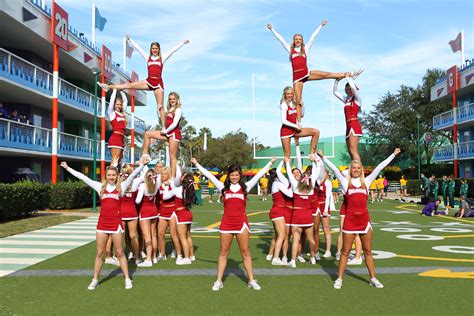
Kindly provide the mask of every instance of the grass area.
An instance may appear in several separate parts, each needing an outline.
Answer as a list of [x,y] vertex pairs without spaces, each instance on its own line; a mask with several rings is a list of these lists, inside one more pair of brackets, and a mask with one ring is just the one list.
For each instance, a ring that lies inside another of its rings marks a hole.
[[99,214],[100,210],[100,205],[98,205],[96,209],[96,211],[93,211],[91,207],[86,208],[74,209],[68,209],[52,210],[48,210],[45,212],[49,212],[53,213],[57,212],[62,213],[90,213],[94,214],[95,213]]
[[[262,286],[262,291],[257,292],[247,288],[245,278],[231,274],[225,280],[223,289],[216,294],[210,290],[216,276],[134,276],[134,289],[125,292],[122,276],[102,277],[100,286],[95,292],[86,289],[91,277],[59,276],[65,270],[84,270],[92,272],[96,244],[93,242],[27,268],[31,270],[58,270],[58,276],[42,277],[4,277],[0,285],[2,314],[129,314],[159,310],[161,314],[187,315],[234,314],[306,313],[315,311],[328,314],[381,314],[434,315],[452,313],[459,315],[471,315],[474,284],[467,279],[422,277],[414,273],[396,274],[378,274],[385,287],[382,291],[369,286],[367,273],[346,275],[343,288],[338,291],[332,288],[334,275],[327,272],[329,268],[338,268],[338,263],[333,258],[325,259],[313,266],[308,263],[298,263],[298,269],[318,269],[323,275],[284,275],[292,272],[289,268],[271,266],[265,258],[273,232],[268,213],[272,202],[262,202],[252,195],[247,205],[250,223],[254,231],[250,244],[254,267],[282,271],[282,276],[255,275]],[[436,251],[433,247],[440,246],[473,247],[474,219],[458,219],[442,216],[430,218],[418,215],[421,206],[388,201],[369,205],[374,231],[373,250],[394,253],[394,257],[376,260],[376,268],[446,267],[470,268],[474,266],[473,254]],[[155,269],[180,270],[216,269],[219,246],[219,233],[205,228],[217,223],[221,218],[222,204],[203,204],[193,208],[193,227],[202,231],[193,233],[197,261],[189,266],[177,266],[171,258],[149,268],[138,268],[131,262],[130,271],[147,271]],[[243,268],[242,259],[235,241],[229,257],[228,268]],[[440,238],[428,241],[401,239],[400,235],[426,235]],[[338,213],[334,212],[330,227],[337,228],[339,223]],[[336,250],[336,234],[333,234],[332,251]],[[171,243],[168,237],[166,250],[170,253]],[[117,268],[104,264],[104,270]],[[320,246],[321,252],[325,244],[323,237]],[[397,232],[384,230],[396,228]]]
[[7,237],[13,235],[36,230],[56,225],[73,221],[86,218],[82,216],[62,216],[54,214],[46,214],[44,215],[37,215],[29,216],[25,218],[14,219],[0,222],[0,238]]

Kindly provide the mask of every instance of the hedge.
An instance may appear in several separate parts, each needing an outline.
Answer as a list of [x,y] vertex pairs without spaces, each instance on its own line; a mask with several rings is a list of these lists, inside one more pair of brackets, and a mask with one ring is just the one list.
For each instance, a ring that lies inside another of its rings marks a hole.
[[68,209],[83,208],[92,206],[92,189],[82,182],[78,181],[74,182],[70,181],[56,184],[45,184],[34,181],[23,181],[9,184],[0,183],[0,219],[22,216],[36,211],[43,210],[48,208],[53,209]]
[[51,194],[51,185],[32,181],[22,181],[17,183],[6,184],[0,183],[0,218],[7,218],[25,215],[29,213],[48,208]]

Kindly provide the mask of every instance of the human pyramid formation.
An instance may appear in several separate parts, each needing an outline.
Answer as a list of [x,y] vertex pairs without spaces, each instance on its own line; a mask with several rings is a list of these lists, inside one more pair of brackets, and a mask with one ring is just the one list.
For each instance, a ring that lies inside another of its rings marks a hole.
[[[398,148],[366,177],[358,151],[359,138],[363,132],[357,116],[361,105],[359,90],[354,81],[363,71],[336,73],[307,69],[307,53],[320,30],[328,23],[325,19],[313,33],[309,41],[305,46],[301,33],[294,35],[291,46],[275,30],[271,24],[267,25],[289,54],[293,72],[293,87],[284,88],[280,106],[282,125],[280,135],[285,156],[276,169],[269,169],[277,159],[273,158],[251,180],[244,182],[241,165],[229,165],[226,180],[222,183],[192,157],[191,162],[205,176],[210,180],[221,193],[224,209],[220,227],[220,248],[217,270],[217,278],[212,287],[212,291],[219,291],[223,286],[223,278],[233,237],[237,239],[248,279],[248,286],[259,291],[261,287],[254,277],[249,247],[250,237],[250,227],[246,213],[247,195],[263,175],[268,172],[273,201],[270,216],[275,229],[275,235],[267,260],[271,260],[272,265],[286,265],[295,269],[297,259],[304,261],[301,255],[308,240],[310,252],[310,263],[314,265],[319,258],[319,226],[322,221],[327,243],[325,257],[331,257],[329,223],[330,211],[334,209],[328,174],[325,165],[331,169],[341,184],[345,195],[341,213],[341,231],[337,257],[340,261],[338,277],[334,283],[334,289],[342,288],[342,279],[354,239],[360,240],[358,250],[363,249],[370,276],[370,284],[382,289],[382,283],[376,279],[372,252],[372,230],[367,206],[369,185],[400,151]],[[192,173],[182,173],[176,159],[181,133],[179,127],[182,111],[179,93],[171,92],[168,97],[166,113],[163,106],[164,90],[162,71],[164,64],[170,56],[189,41],[184,41],[162,57],[159,42],[151,43],[149,55],[145,53],[131,38],[127,36],[129,43],[134,46],[147,61],[148,76],[146,80],[116,85],[99,84],[104,90],[113,89],[108,112],[113,131],[108,143],[113,158],[102,182],[97,182],[72,169],[63,161],[61,166],[94,189],[100,196],[101,208],[97,230],[97,248],[93,279],[88,288],[93,291],[98,285],[104,252],[109,257],[105,261],[119,265],[125,277],[125,289],[134,287],[128,272],[128,265],[122,244],[124,227],[127,227],[126,242],[131,251],[129,259],[135,258],[138,267],[149,267],[165,258],[165,233],[168,227],[177,257],[176,264],[181,265],[191,264],[195,259],[190,231],[192,221],[191,206],[194,199],[194,181]],[[346,174],[342,174],[336,166],[324,156],[322,151],[316,151],[319,134],[318,129],[302,127],[303,107],[302,92],[305,81],[334,79],[334,95],[343,102],[346,121],[346,142],[352,161]],[[123,155],[127,99],[122,89],[152,90],[156,98],[158,115],[163,130],[146,132],[139,167],[134,170],[129,166],[117,168]],[[157,139],[168,143],[170,151],[170,166],[157,165],[154,169],[148,169],[146,165],[151,161],[148,151],[151,139]],[[312,165],[303,172],[300,156],[297,169],[290,165],[291,138],[295,140],[297,150],[299,154],[298,140],[302,137],[311,137],[309,159]],[[338,93],[338,82],[343,79],[348,80],[345,88],[346,98]],[[290,236],[292,236],[291,258],[288,254]],[[117,259],[110,258],[112,245]],[[281,172],[284,164],[287,171],[287,177]],[[139,224],[141,237],[137,234]]]

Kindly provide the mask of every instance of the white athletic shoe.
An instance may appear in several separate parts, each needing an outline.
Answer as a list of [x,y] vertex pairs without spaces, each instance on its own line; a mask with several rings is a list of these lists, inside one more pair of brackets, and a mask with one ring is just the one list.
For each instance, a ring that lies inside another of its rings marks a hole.
[[335,256],[335,260],[338,261],[340,260],[341,254],[342,253],[337,252]]
[[372,278],[370,281],[370,285],[373,286],[375,286],[377,288],[382,288],[385,286],[376,278]]
[[191,259],[189,258],[180,258],[182,259],[177,259],[176,261],[176,265],[188,265],[192,263]]
[[157,264],[158,262],[158,261],[157,257],[153,257],[155,258],[152,258],[152,262],[153,264]]
[[97,85],[106,92],[111,88],[107,85],[107,84],[99,82],[97,82]]
[[133,288],[133,284],[131,279],[127,278],[126,280],[125,278],[125,289],[131,289]]
[[287,265],[292,268],[296,268],[296,261],[295,260],[291,260]]
[[317,252],[315,256],[316,261],[321,261],[321,258],[319,252]]
[[178,255],[176,259],[178,260],[182,260],[183,258],[183,256],[182,255]]
[[196,259],[195,256],[191,256],[190,258],[192,262],[193,260],[193,263]]
[[172,258],[176,258],[176,251],[174,250],[172,250],[170,258],[171,257]]
[[328,258],[332,257],[331,251],[326,251],[323,255],[324,258]]
[[362,67],[361,69],[355,70],[351,72],[351,77],[355,80],[364,70]]
[[342,279],[339,278],[335,280],[333,287],[336,289],[341,289],[342,287]]
[[143,251],[142,250],[140,254],[143,260],[144,259],[147,257],[145,252]]
[[272,261],[273,257],[272,255],[267,255],[266,258],[267,261]]
[[315,257],[311,257],[309,261],[311,262],[309,263],[315,265],[316,264],[316,260]]
[[120,266],[118,259],[114,256],[115,257],[106,258],[105,260],[105,264],[109,264],[117,266]]
[[282,265],[282,262],[280,258],[273,258],[271,262],[272,266],[273,265],[279,266]]
[[300,255],[302,254],[298,255],[296,259],[300,262],[302,263],[306,262],[306,261],[302,255]]
[[162,255],[160,253],[156,259],[157,259],[157,262],[164,260],[168,260],[167,259],[166,255]]
[[261,290],[261,286],[258,284],[257,280],[253,280],[249,282],[248,283],[248,287],[253,289],[256,290]]
[[218,280],[216,281],[215,281],[212,287],[213,292],[214,291],[218,291],[223,288],[223,282]]
[[152,267],[153,265],[152,261],[150,261],[146,260],[142,262],[136,265],[139,267]]
[[92,280],[88,287],[88,290],[95,290],[99,285],[99,281],[94,279],[92,279]]
[[132,260],[134,257],[134,256],[133,252],[130,252],[128,256],[128,260]]
[[140,259],[135,259],[135,263],[137,266],[141,263],[144,262]]
[[282,265],[287,265],[288,263],[288,258],[286,257],[284,257],[281,259]]
[[349,260],[347,264],[348,265],[361,265],[363,260],[361,259],[363,258],[356,259],[358,258],[354,258],[350,260]]

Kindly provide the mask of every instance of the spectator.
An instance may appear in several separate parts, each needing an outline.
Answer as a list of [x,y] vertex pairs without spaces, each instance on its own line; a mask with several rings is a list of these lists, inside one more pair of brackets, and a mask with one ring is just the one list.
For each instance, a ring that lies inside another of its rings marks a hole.
[[461,202],[460,211],[456,213],[455,213],[454,217],[474,217],[474,211],[471,211],[470,205],[467,203],[466,198],[465,196],[461,196],[460,201]]
[[443,198],[444,207],[447,209],[449,207],[448,204],[447,192],[449,191],[447,190],[448,184],[448,179],[446,175],[444,175],[442,181],[442,186],[441,186]]
[[435,175],[432,175],[430,182],[430,190],[433,195],[433,201],[439,200],[438,199],[438,195],[439,187],[438,180]]
[[379,175],[379,177],[376,181],[377,189],[377,199],[380,203],[381,202],[383,201],[384,191],[384,179],[382,175]]
[[194,174],[194,179],[195,197],[195,204],[200,205],[202,205],[202,192],[201,187],[199,174],[196,171]]
[[447,186],[449,205],[450,208],[454,208],[454,199],[455,187],[455,183],[453,175],[450,175],[448,178],[448,186]]
[[[468,188],[467,180],[463,178],[461,180],[460,191],[459,196],[464,198],[465,199],[467,198]],[[462,204],[460,200],[460,202],[459,205],[462,206],[461,204]]]
[[27,117],[25,113],[22,113],[19,115],[19,119],[21,123],[29,124],[29,119],[28,121]]
[[17,110],[16,109],[12,111],[10,115],[10,119],[14,121],[19,121],[20,119],[20,117]]
[[266,201],[268,196],[268,179],[266,175],[265,175],[259,180],[260,184],[262,197],[262,201]]
[[427,204],[429,200],[429,181],[427,177],[422,173],[421,174],[421,187],[423,195],[422,196],[422,204]]
[[389,183],[386,177],[384,177],[384,183],[383,181],[384,187],[384,194],[386,198],[388,194],[389,184]]
[[333,195],[334,203],[337,203],[339,200],[338,196],[339,194],[339,182],[336,177],[337,176],[333,176],[332,185],[332,191]]
[[[438,200],[431,202],[429,202],[424,206],[420,215],[430,216],[439,215],[437,211],[438,207],[441,202],[439,199]],[[445,212],[442,212],[442,214],[445,214]]]
[[213,203],[212,198],[213,194],[214,196],[215,190],[215,185],[211,182],[213,181],[208,180],[208,201],[209,203]]
[[9,116],[7,110],[3,107],[3,103],[1,101],[0,103],[0,118],[9,119]]
[[372,205],[376,199],[377,185],[377,181],[372,181],[370,185],[369,191],[370,190],[371,201]]
[[403,175],[402,174],[400,181],[400,200],[401,202],[405,202],[407,197],[407,181],[405,176]]

